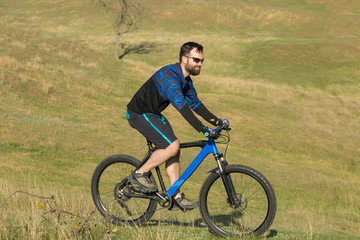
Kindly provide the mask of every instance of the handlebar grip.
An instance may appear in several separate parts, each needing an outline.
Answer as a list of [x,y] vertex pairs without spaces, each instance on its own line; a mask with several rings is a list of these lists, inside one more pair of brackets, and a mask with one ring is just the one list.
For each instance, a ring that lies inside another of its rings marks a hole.
[[217,139],[219,136],[221,131],[225,129],[229,131],[232,129],[229,127],[227,128],[225,124],[223,125],[222,125],[218,127],[215,129],[214,130],[214,134],[210,135],[212,136],[208,136],[206,137],[213,138]]

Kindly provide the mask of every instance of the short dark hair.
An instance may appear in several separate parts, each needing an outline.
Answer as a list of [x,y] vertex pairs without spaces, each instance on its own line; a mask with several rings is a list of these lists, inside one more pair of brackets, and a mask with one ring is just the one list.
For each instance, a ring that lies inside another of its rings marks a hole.
[[189,54],[194,48],[197,49],[198,52],[203,53],[203,46],[197,43],[193,42],[188,42],[184,44],[183,44],[180,49],[179,60],[180,63],[183,55],[184,56],[185,56]]

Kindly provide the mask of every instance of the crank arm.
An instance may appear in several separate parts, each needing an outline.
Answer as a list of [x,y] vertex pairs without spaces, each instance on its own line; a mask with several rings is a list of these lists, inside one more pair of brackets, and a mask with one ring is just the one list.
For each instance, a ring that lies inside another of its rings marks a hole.
[[126,197],[131,198],[141,198],[145,199],[158,200],[159,198],[158,196],[152,195],[136,194],[123,192],[125,193],[123,193]]

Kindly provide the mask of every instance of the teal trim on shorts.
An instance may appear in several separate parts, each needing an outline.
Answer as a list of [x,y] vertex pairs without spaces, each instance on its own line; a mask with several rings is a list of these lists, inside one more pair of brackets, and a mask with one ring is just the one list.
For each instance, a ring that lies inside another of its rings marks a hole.
[[[155,124],[154,126],[152,122],[151,124],[151,121],[147,118],[146,114],[143,114],[144,117],[151,125],[166,141],[170,144],[172,144],[172,143],[161,131],[157,128],[156,128]],[[166,123],[162,120],[164,123],[164,124]],[[163,119],[163,116],[162,117]]]
[[126,117],[129,121],[130,116],[128,112],[128,110],[126,110]]
[[145,114],[150,114],[155,116],[162,121],[164,125],[166,125],[165,118],[162,114],[158,115],[151,113],[147,113]]

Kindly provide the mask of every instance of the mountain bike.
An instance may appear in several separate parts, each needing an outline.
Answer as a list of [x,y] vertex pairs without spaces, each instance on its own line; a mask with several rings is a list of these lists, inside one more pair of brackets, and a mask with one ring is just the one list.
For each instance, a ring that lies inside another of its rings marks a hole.
[[[215,129],[214,134],[210,135],[207,140],[202,140],[191,142],[181,143],[180,149],[200,147],[201,151],[190,164],[177,181],[167,190],[164,183],[159,167],[155,168],[158,182],[151,174],[151,180],[160,183],[161,190],[151,193],[142,193],[137,187],[132,185],[127,178],[133,170],[141,167],[156,149],[152,144],[148,141],[148,152],[142,161],[128,155],[113,155],[103,160],[96,168],[92,176],[91,185],[92,197],[97,208],[102,215],[112,223],[119,225],[141,225],[148,221],[153,215],[158,205],[164,208],[171,209],[174,203],[173,198],[174,194],[194,172],[207,156],[212,152],[217,167],[209,171],[199,193],[199,206],[201,215],[211,233],[217,236],[224,237],[234,236],[241,237],[249,235],[260,235],[267,231],[274,220],[277,206],[275,193],[269,181],[258,171],[250,167],[242,165],[229,165],[225,158],[230,140],[230,129],[225,126],[221,126]],[[225,154],[218,151],[216,144],[226,144]],[[182,211],[187,211],[179,206]],[[225,129],[227,134],[222,133]]]

